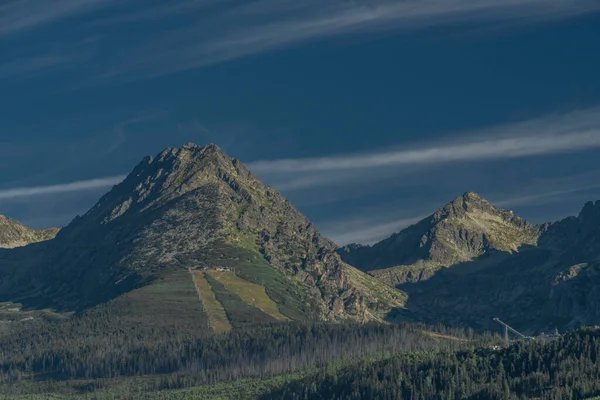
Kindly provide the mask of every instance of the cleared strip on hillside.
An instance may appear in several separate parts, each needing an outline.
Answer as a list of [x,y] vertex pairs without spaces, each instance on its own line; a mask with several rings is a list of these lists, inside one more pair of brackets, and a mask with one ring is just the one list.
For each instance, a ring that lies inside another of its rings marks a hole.
[[232,328],[225,311],[223,307],[216,298],[214,293],[210,285],[204,276],[204,271],[189,270],[198,294],[199,298],[203,305],[205,313],[208,315],[210,325],[215,333],[220,333],[229,332]]
[[465,338],[461,338],[449,335],[446,335],[434,332],[428,331],[423,330],[422,333],[431,337],[435,338],[446,339],[463,342],[468,342],[469,340]]
[[209,271],[210,276],[222,284],[226,289],[240,297],[244,302],[259,309],[273,318],[279,320],[290,320],[286,316],[280,313],[276,303],[268,296],[264,287],[264,286],[249,282],[239,277],[230,271],[225,271],[221,272],[215,271]]

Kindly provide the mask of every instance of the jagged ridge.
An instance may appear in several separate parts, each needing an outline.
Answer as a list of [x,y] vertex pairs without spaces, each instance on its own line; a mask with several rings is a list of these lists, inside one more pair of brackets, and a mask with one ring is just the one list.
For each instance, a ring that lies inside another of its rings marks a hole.
[[431,215],[417,223],[372,246],[351,245],[338,249],[339,253],[345,261],[365,271],[369,271],[394,285],[409,281],[416,281],[429,278],[440,268],[471,260],[494,251],[515,252],[523,245],[535,245],[539,234],[539,229],[511,212],[497,208],[475,192],[466,192]]
[[[485,329],[496,329],[491,317],[498,316],[523,332],[532,333],[557,328],[562,330],[583,325],[598,325],[600,321],[600,201],[586,203],[577,217],[570,217],[561,221],[534,226],[508,211],[500,210],[473,193],[466,193],[421,222],[372,247],[353,246],[345,249],[351,255],[362,255],[366,266],[379,264],[390,259],[413,264],[369,271],[376,277],[398,285],[408,294],[407,310],[413,318],[433,323],[441,322],[452,325],[464,325]],[[362,248],[363,254],[354,253]]]

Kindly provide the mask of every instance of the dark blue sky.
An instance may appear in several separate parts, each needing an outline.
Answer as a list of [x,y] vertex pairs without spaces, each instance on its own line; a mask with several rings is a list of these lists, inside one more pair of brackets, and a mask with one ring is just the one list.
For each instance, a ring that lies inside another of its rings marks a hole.
[[256,0],[252,2],[201,0],[149,1],[125,0],[11,0],[0,6],[0,212],[35,227],[67,224],[75,214],[85,212],[102,194],[145,155],[192,141],[200,144],[215,142],[231,155],[244,161],[266,182],[279,189],[324,232],[339,242],[376,240],[429,213],[466,190],[473,190],[537,223],[577,213],[585,200],[600,199],[600,50],[600,3],[591,1],[491,0],[416,0],[408,2],[311,1]]

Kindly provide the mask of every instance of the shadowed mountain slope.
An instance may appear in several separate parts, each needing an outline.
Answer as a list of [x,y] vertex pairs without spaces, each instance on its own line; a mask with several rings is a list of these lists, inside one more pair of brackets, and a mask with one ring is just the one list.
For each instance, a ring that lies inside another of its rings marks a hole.
[[491,261],[484,258],[462,263],[441,271],[427,281],[398,286],[409,293],[408,307],[419,314],[422,319],[440,321],[452,324],[465,324],[482,328],[493,328],[491,317],[498,316],[523,332],[530,333],[557,328],[562,330],[583,325],[600,325],[600,202],[586,204],[578,216],[541,226],[538,246],[523,246],[519,253],[507,254]]
[[[170,314],[164,308],[167,300],[180,307],[182,303],[201,304],[206,319],[207,309],[200,290],[205,282],[213,293],[208,295],[221,305],[232,326],[264,321],[276,321],[272,314],[295,320],[313,319],[320,320],[350,319],[362,321],[381,318],[393,307],[401,306],[405,298],[402,293],[344,264],[336,253],[334,244],[320,235],[314,226],[275,190],[264,185],[238,160],[229,157],[215,145],[201,146],[189,144],[181,148],[167,149],[155,157],[146,157],[124,180],[105,195],[83,216],[77,217],[50,242],[28,247],[26,251],[10,251],[0,256],[0,292],[5,299],[33,307],[45,306],[67,311],[81,311],[108,301],[107,306],[134,311],[145,306]],[[239,290],[239,281],[269,296],[259,302],[227,288],[216,274],[218,267],[226,267],[236,276],[224,282],[237,282]],[[278,314],[261,309],[259,304],[276,303]],[[192,275],[203,268],[202,277]]]

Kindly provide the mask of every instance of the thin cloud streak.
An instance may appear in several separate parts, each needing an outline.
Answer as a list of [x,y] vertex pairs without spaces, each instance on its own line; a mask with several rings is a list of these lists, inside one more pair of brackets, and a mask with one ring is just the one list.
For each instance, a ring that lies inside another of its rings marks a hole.
[[[241,6],[232,7],[214,16],[211,21],[162,35],[161,40],[139,46],[128,58],[123,65],[110,73],[108,77],[117,76],[132,70],[143,70],[146,77],[154,77],[210,65],[286,47],[302,42],[349,34],[391,30],[420,28],[465,20],[506,20],[517,19],[521,22],[565,18],[600,10],[600,4],[584,0],[577,3],[565,0],[552,1],[542,0],[481,0],[476,2],[465,0],[438,0],[355,2],[332,1],[328,2],[308,0],[301,5],[290,2],[261,0]],[[218,29],[209,30],[216,21]]]
[[[363,35],[377,32],[418,29],[463,21],[502,22],[510,25],[568,18],[600,11],[600,2],[589,0],[421,0],[329,1],[307,0],[300,2],[277,0],[258,0],[251,2],[235,0],[176,0],[172,1],[58,0],[51,2],[40,0],[13,0],[0,8],[0,37],[13,33],[61,24],[61,28],[44,37],[43,50],[56,60],[64,60],[64,68],[74,67],[65,60],[79,60],[78,65],[87,67],[85,76],[79,77],[79,84],[83,86],[118,80],[126,82],[161,76],[289,47],[304,42],[321,40],[346,35]],[[37,39],[29,45],[21,45],[19,57],[24,67],[43,66],[36,60],[41,50]],[[137,35],[118,35],[124,31],[150,31],[154,32],[151,38]],[[110,8],[111,13],[94,13],[93,10]],[[62,20],[73,16],[83,17],[74,22]],[[82,49],[81,40],[93,39]],[[112,48],[110,54],[105,51],[106,47]]]
[[0,35],[9,34],[34,28],[59,21],[64,18],[94,10],[101,6],[108,5],[116,0],[55,0],[51,1],[45,0],[9,0],[6,4],[0,5]]
[[27,59],[23,61],[17,60],[1,64],[0,67],[0,79],[7,79],[14,75],[18,75],[24,73],[30,73],[41,70],[48,70],[73,60],[65,57],[57,57],[50,55],[48,56],[43,56]]
[[600,188],[600,183],[595,185],[588,185],[580,188],[576,188],[538,193],[529,195],[505,199],[493,203],[499,207],[507,207],[520,206],[534,204],[546,204],[562,200],[566,195],[570,195],[586,191]]
[[366,154],[297,159],[287,159],[253,162],[248,165],[257,174],[303,173],[374,168],[403,165],[428,165],[457,162],[495,160],[566,153],[600,148],[600,108],[534,120],[480,132],[474,132],[464,136],[483,138],[451,144],[425,146],[409,150],[404,150]]
[[95,189],[109,187],[119,183],[125,178],[124,174],[120,176],[106,177],[79,181],[63,184],[59,184],[46,186],[28,187],[13,188],[0,190],[0,200],[18,198],[38,196],[61,193],[75,192]]
[[418,217],[408,218],[396,220],[389,222],[373,224],[371,219],[360,222],[354,221],[349,223],[346,221],[330,226],[326,226],[322,230],[325,235],[333,240],[339,245],[344,245],[352,243],[358,243],[370,245],[375,243],[388,237],[392,234],[418,222],[427,216],[420,216]]

